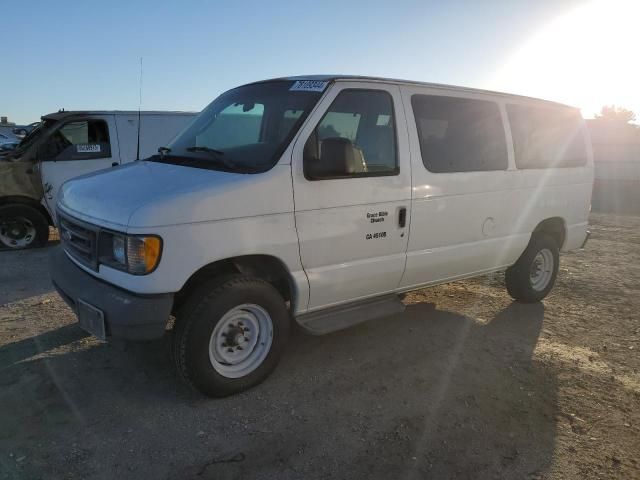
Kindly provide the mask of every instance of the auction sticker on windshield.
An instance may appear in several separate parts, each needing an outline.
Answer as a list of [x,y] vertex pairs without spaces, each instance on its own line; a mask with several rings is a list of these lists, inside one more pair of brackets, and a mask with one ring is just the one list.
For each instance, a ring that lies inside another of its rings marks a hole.
[[323,92],[326,87],[328,83],[327,81],[305,80],[300,80],[295,82],[290,88],[289,91],[306,91]]

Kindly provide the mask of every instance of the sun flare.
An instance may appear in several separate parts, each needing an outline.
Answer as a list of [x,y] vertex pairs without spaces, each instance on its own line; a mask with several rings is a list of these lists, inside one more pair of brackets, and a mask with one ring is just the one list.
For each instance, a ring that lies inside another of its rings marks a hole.
[[640,114],[640,67],[638,45],[638,23],[640,19],[640,2],[636,0],[603,1],[597,0],[576,8],[549,23],[517,49],[504,66],[490,82],[492,88],[558,101],[580,107],[585,117],[591,117],[604,105],[614,104],[628,108]]

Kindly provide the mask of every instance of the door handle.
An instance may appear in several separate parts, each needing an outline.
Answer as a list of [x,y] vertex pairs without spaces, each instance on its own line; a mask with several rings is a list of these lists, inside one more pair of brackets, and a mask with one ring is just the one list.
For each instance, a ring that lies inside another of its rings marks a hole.
[[406,207],[402,207],[399,209],[398,216],[398,223],[400,228],[404,228],[406,225]]
[[120,164],[117,162],[112,162],[111,166],[114,167],[118,166]]

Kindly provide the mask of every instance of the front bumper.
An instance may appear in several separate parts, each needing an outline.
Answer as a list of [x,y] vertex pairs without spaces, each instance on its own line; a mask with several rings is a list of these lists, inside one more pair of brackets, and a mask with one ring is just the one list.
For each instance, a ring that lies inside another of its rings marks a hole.
[[91,305],[103,312],[106,336],[131,340],[149,340],[163,337],[173,304],[173,294],[147,295],[138,295],[97,279],[80,268],[67,256],[62,247],[58,246],[54,248],[50,256],[50,273],[54,287],[65,301],[74,311],[78,316],[78,301],[80,300]]

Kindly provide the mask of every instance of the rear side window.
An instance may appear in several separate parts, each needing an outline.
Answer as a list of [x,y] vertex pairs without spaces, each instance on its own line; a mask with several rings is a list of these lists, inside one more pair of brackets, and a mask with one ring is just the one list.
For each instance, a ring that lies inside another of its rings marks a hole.
[[518,169],[530,169],[572,167],[582,166],[586,164],[587,156],[585,141],[582,131],[582,118],[577,110],[565,108],[535,107],[520,105],[507,105],[507,110],[514,146],[516,165]]
[[498,105],[494,102],[464,98],[428,95],[413,95],[411,101],[417,129],[423,163],[429,171],[437,173],[502,170],[508,169],[508,158],[504,128]]
[[341,92],[333,102],[305,144],[304,169],[307,178],[314,180],[363,176],[390,175],[397,175],[399,171],[397,159],[395,126],[392,97],[388,92],[377,90],[366,90],[348,89]]
[[107,124],[102,120],[84,120],[80,121],[73,121],[64,125],[53,134],[44,147],[43,154],[46,159],[67,160],[73,160],[107,158],[111,156],[109,136]]

